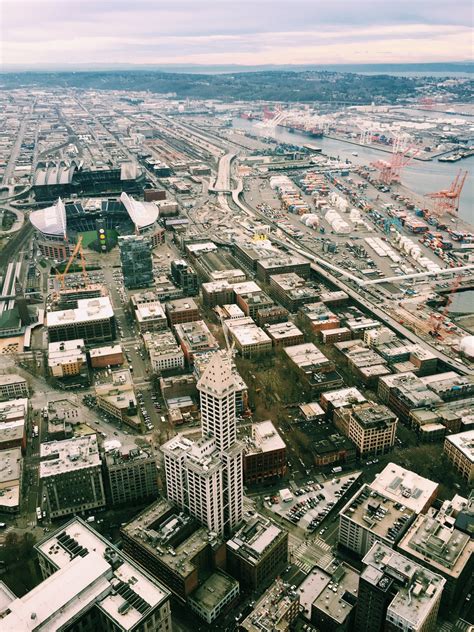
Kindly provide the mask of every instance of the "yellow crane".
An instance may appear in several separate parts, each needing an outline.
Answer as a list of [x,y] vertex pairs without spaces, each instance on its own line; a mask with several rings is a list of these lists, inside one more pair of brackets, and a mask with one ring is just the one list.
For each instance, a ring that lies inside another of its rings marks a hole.
[[85,261],[84,254],[82,247],[83,236],[80,235],[76,244],[68,260],[65,268],[63,273],[57,272],[56,277],[60,285],[60,289],[65,290],[65,277],[68,272],[70,267],[75,259],[79,255],[81,262],[82,270],[82,274],[84,281],[85,287],[88,283],[88,278]]

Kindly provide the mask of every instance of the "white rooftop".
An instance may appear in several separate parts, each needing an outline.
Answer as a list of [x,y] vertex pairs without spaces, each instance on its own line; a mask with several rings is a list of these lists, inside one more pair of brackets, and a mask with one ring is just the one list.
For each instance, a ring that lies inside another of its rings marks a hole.
[[445,440],[451,443],[467,457],[472,464],[474,461],[474,430],[471,430],[464,432],[453,435],[447,436]]
[[46,316],[46,327],[59,326],[79,322],[95,321],[113,318],[114,314],[112,306],[109,297],[100,297],[94,298],[79,299],[77,308],[73,309],[48,312]]
[[423,512],[430,500],[434,500],[438,489],[438,484],[398,465],[394,463],[389,463],[376,477],[370,486],[374,490],[418,513]]
[[252,425],[252,434],[254,441],[256,447],[265,452],[281,449],[285,449],[286,445],[278,433],[275,427],[271,421],[267,420],[262,422],[256,423]]
[[[1,603],[0,619],[4,608],[8,608],[11,612],[2,618],[1,632],[45,632],[62,629],[77,616],[88,611],[94,605],[108,614],[117,629],[127,631],[135,628],[151,609],[160,604],[169,596],[169,592],[160,584],[143,573],[138,566],[82,521],[76,518],[37,546],[38,552],[59,569],[23,597],[7,603],[6,594]],[[144,609],[142,613],[123,598],[120,588],[124,584],[143,600]],[[83,548],[83,554],[77,556],[72,550],[72,545]],[[113,568],[107,556],[111,555],[119,564]]]
[[40,451],[40,477],[43,478],[53,476],[71,471],[93,467],[101,465],[101,461],[98,448],[97,437],[95,434],[88,435],[60,441],[54,441],[41,444]]

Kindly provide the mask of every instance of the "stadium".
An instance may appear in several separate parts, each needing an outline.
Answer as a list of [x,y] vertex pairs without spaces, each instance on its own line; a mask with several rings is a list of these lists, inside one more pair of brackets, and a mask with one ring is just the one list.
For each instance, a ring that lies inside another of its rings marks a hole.
[[29,220],[36,233],[36,242],[40,252],[45,256],[58,262],[67,259],[70,255],[79,236],[83,236],[83,245],[104,251],[109,250],[116,244],[118,236],[133,234],[149,236],[153,247],[162,241],[164,230],[158,223],[159,207],[152,202],[137,201],[124,191],[118,199],[107,199],[91,198],[84,200],[63,202],[60,197],[56,203],[49,207],[34,211],[30,215]]

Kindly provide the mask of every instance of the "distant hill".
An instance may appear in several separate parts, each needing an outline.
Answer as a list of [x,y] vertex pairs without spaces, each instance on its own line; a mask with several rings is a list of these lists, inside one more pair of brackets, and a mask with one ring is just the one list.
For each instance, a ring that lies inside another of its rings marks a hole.
[[[254,101],[258,100],[292,102],[346,103],[350,104],[391,103],[420,97],[425,89],[431,89],[436,83],[436,91],[440,94],[439,77],[434,79],[413,76],[405,77],[385,73],[373,74],[359,74],[338,70],[304,70],[299,72],[292,70],[266,70],[250,72],[238,72],[214,74],[204,73],[166,72],[162,70],[135,69],[125,70],[58,72],[13,72],[0,74],[0,89],[24,87],[93,89],[99,90],[148,91],[156,93],[176,95],[180,100],[186,98]],[[447,87],[450,97],[465,101],[472,98],[470,81],[461,85]]]

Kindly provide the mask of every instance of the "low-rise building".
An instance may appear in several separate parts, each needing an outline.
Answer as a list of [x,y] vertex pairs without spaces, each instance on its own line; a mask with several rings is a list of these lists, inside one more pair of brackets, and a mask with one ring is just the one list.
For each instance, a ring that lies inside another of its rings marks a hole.
[[274,632],[289,632],[298,615],[300,606],[298,594],[280,580],[276,580],[265,592],[255,605],[252,611],[244,620],[240,625],[241,632],[262,632],[262,630],[268,630]]
[[166,313],[170,327],[177,324],[182,323],[197,321],[201,319],[200,311],[195,301],[191,298],[185,298],[181,299],[177,299],[166,303]]
[[199,586],[204,578],[219,569],[225,569],[226,561],[225,545],[220,538],[209,532],[188,515],[182,513],[166,500],[161,499],[148,507],[131,521],[122,527],[121,532],[124,551],[155,577],[164,583],[181,602],[185,602],[188,598]]
[[352,336],[351,332],[348,328],[344,327],[337,327],[335,328],[321,331],[321,337],[323,344],[333,344],[339,342],[350,340]]
[[364,457],[370,455],[383,454],[393,449],[395,442],[397,423],[397,416],[384,405],[368,402],[357,404],[344,409],[335,419],[336,426],[353,441],[357,448],[359,456]]
[[250,316],[238,319],[230,319],[224,322],[224,327],[226,327],[231,337],[235,342],[235,346],[243,357],[251,357],[261,353],[267,353],[272,351],[272,341],[262,329],[258,327]]
[[320,301],[324,303],[329,306],[335,306],[333,307],[344,305],[349,299],[348,293],[338,290],[340,291],[325,291],[321,292],[320,297]]
[[345,326],[351,330],[352,336],[354,339],[359,338],[363,338],[366,330],[380,327],[382,325],[379,321],[363,316],[359,316],[347,319],[345,322]]
[[361,404],[367,401],[364,395],[355,387],[350,387],[322,393],[320,400],[320,403],[323,409],[331,419],[343,409],[356,404]]
[[354,618],[359,579],[359,574],[352,568],[343,562],[327,571],[314,567],[297,589],[302,610],[302,616],[316,626],[318,630],[323,630],[327,632],[351,632]]
[[279,305],[273,305],[273,306],[261,309],[258,310],[255,318],[257,325],[262,326],[268,324],[280,323],[288,321],[289,313],[285,308]]
[[84,436],[62,441],[55,441],[41,444],[40,453],[40,476],[47,499],[46,504],[50,518],[60,517],[104,507],[106,503],[101,467],[101,463],[96,434]]
[[192,364],[196,355],[219,349],[218,343],[206,324],[202,319],[191,323],[182,323],[175,326],[175,331],[187,362]]
[[188,603],[191,610],[200,616],[206,623],[210,624],[236,600],[240,591],[239,582],[232,577],[222,571],[217,571],[208,577],[194,592],[188,599]]
[[474,376],[462,376],[452,371],[447,372],[422,378],[423,383],[436,394],[445,402],[466,398],[474,395]]
[[322,421],[325,417],[325,412],[320,405],[316,402],[311,402],[307,404],[300,404],[299,408],[303,416],[306,421]]
[[376,542],[363,558],[363,568],[360,577],[354,632],[367,632],[367,630],[406,630],[412,632],[435,632],[436,623],[445,581],[441,576],[430,571],[390,548],[382,543]]
[[160,373],[163,371],[174,369],[180,369],[184,367],[184,354],[182,348],[178,345],[174,336],[169,330],[162,332],[156,332],[143,334],[144,344],[149,356],[153,373]]
[[411,410],[424,407],[431,407],[441,404],[443,400],[425,385],[422,380],[411,372],[398,374],[386,375],[379,378],[377,391],[379,398],[395,412],[401,421],[405,423],[409,423]]
[[289,312],[295,312],[303,305],[316,301],[318,297],[318,291],[307,285],[306,280],[294,273],[288,273],[286,274],[278,274],[270,276],[270,290],[274,299],[286,308]]
[[460,433],[446,437],[444,443],[444,453],[449,461],[458,472],[460,476],[466,480],[470,486],[474,480],[474,430],[470,430],[465,432]]
[[28,384],[25,378],[17,374],[6,374],[0,376],[0,400],[11,400],[24,397],[28,397],[29,392],[28,389]]
[[104,368],[122,365],[124,362],[124,357],[123,350],[120,344],[115,344],[113,345],[97,347],[89,350],[89,355],[92,368]]
[[106,492],[110,505],[122,505],[127,503],[140,502],[155,499],[158,494],[158,486],[156,458],[150,453],[139,448],[131,449],[127,451],[117,448],[106,451],[103,461]]
[[319,468],[326,471],[335,466],[345,466],[354,467],[357,455],[356,448],[353,442],[345,436],[335,431],[333,424],[317,424],[313,429],[310,435],[311,445],[315,465]]
[[95,385],[95,394],[98,408],[102,410],[126,424],[136,429],[141,429],[141,421],[138,416],[137,407],[137,402],[133,383],[129,369],[112,370],[110,382]]
[[108,630],[112,632],[120,632],[136,630],[153,630],[157,632],[170,632],[172,625],[168,591],[112,544],[77,516],[35,546],[43,579],[40,584],[19,599],[2,585],[2,599],[0,609],[1,629],[19,632],[29,630],[62,630],[75,628],[91,630]]
[[60,342],[48,343],[48,368],[51,376],[59,379],[67,377],[80,375],[87,367],[87,361],[84,344],[84,340],[79,339]]
[[0,512],[11,513],[17,513],[20,509],[22,481],[23,461],[21,449],[17,447],[0,450]]
[[227,543],[227,566],[228,572],[238,579],[243,590],[247,592],[260,589],[276,578],[288,563],[288,532],[280,527],[273,521],[258,514],[253,514],[250,518],[246,519],[244,524]]
[[273,300],[263,292],[261,288],[253,281],[245,281],[247,282],[233,284],[233,287],[236,304],[241,308],[245,315],[255,319],[258,311],[272,307],[274,304]]
[[297,345],[304,343],[304,335],[292,322],[288,322],[278,324],[268,325],[265,330],[272,340],[275,347],[285,347]]
[[[340,323],[340,319],[322,302],[312,302],[304,305],[300,307],[299,312],[305,322],[309,324],[313,333],[319,333],[328,330],[332,330],[339,327]],[[349,340],[352,334],[349,329],[349,338],[344,338]]]
[[284,352],[301,377],[306,386],[310,389],[313,394],[335,388],[343,383],[342,377],[334,370],[335,366],[333,362],[326,357],[313,343],[305,343],[284,348]]
[[394,463],[388,463],[386,467],[378,474],[371,484],[371,488],[417,513],[426,513],[433,503],[437,495],[439,486],[438,484],[398,465]]
[[399,543],[397,548],[403,554],[440,575],[446,580],[442,598],[442,606],[450,610],[460,598],[473,575],[474,565],[474,541],[466,534],[453,527],[456,518],[447,516],[442,510],[435,515],[420,515]]
[[160,301],[153,301],[155,302],[140,303],[135,305],[133,312],[141,333],[161,331],[167,329],[167,320],[165,312]]
[[201,287],[203,304],[208,307],[214,307],[218,305],[222,306],[222,305],[234,302],[235,296],[233,285],[227,281],[213,281],[211,282],[203,283]]
[[246,484],[260,483],[280,477],[285,476],[287,469],[287,464],[286,445],[278,433],[275,427],[271,421],[264,421],[252,425],[252,432],[251,437],[244,438],[244,480]]
[[289,273],[294,273],[305,279],[309,278],[310,274],[310,263],[302,258],[295,256],[291,256],[283,254],[278,254],[278,255],[258,260],[256,264],[256,274],[258,279],[268,283],[271,275]]
[[359,556],[364,556],[372,546],[375,541],[385,542],[391,549],[398,543],[416,516],[414,511],[380,493],[368,485],[364,485],[349,501],[339,513],[339,523],[338,540],[339,544]]
[[21,398],[0,403],[0,450],[4,450],[14,448],[21,448],[23,451],[26,450],[26,430],[28,418],[28,398]]
[[80,299],[77,303],[79,307],[72,309],[48,312],[46,316],[46,325],[50,342],[59,342],[83,339],[86,344],[100,343],[116,340],[116,329],[114,313],[109,296],[89,299]]

